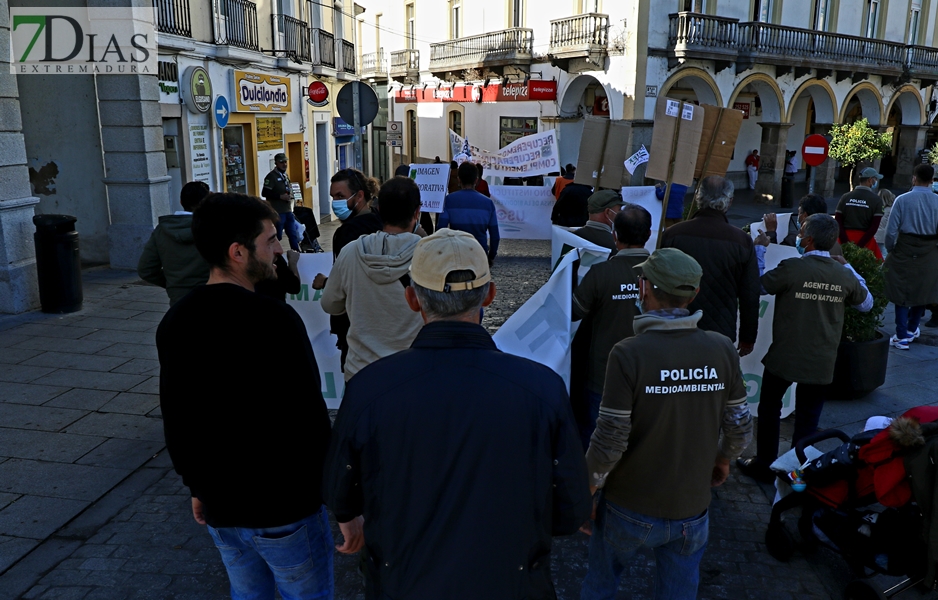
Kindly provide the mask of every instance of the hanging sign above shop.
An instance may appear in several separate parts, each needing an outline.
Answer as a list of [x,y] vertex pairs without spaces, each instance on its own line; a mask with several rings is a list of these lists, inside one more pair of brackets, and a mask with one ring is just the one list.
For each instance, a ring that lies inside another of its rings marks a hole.
[[426,88],[405,87],[397,90],[394,97],[396,103],[417,102],[477,102],[544,101],[552,101],[557,99],[557,82],[552,80],[529,80],[527,84],[521,83],[513,83],[491,84],[487,86],[475,85],[458,85],[450,87]]
[[235,70],[233,74],[233,87],[235,102],[235,112],[274,113],[289,113],[292,107],[291,84],[289,77],[248,72]]
[[329,102],[329,87],[320,81],[314,81],[309,85],[307,92],[307,101],[311,106],[320,107],[326,106]]
[[207,113],[211,107],[213,98],[213,92],[211,83],[208,72],[202,66],[192,66],[186,70],[180,82],[182,98],[186,106],[191,112],[199,114]]

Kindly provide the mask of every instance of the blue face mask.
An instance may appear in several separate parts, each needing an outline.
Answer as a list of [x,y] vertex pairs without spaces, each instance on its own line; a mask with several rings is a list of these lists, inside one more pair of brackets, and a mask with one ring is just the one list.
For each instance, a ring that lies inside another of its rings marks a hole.
[[344,221],[348,219],[352,214],[352,210],[348,208],[347,204],[347,200],[332,200],[332,209],[335,214],[340,221]]
[[801,244],[802,242],[802,238],[801,236],[797,236],[795,242],[795,247],[800,255],[803,255],[805,252],[805,248],[803,248]]

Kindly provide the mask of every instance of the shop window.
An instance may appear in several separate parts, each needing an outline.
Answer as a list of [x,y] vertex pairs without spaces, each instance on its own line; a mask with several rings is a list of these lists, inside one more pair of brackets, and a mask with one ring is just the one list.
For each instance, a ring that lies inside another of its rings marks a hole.
[[223,133],[225,160],[226,191],[230,193],[247,193],[247,181],[245,160],[243,126],[237,125],[224,128]]
[[499,146],[501,149],[519,138],[537,133],[537,118],[531,117],[500,117],[500,125]]

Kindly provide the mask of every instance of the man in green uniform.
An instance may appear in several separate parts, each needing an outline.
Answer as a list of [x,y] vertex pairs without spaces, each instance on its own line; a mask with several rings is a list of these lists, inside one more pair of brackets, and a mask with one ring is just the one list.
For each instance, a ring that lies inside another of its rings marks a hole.
[[802,257],[784,260],[761,278],[763,292],[776,296],[771,345],[762,361],[765,366],[761,384],[757,432],[757,456],[736,461],[743,474],[769,484],[775,479],[769,467],[777,458],[778,450],[780,413],[784,395],[793,382],[797,382],[795,423],[792,446],[800,439],[816,431],[824,402],[823,387],[833,380],[834,368],[843,328],[845,306],[850,305],[862,312],[868,312],[873,306],[873,298],[866,289],[865,282],[842,257],[832,258],[829,252],[838,239],[838,223],[828,215],[816,214],[808,217],[802,226],[799,245],[806,250]]
[[265,177],[262,192],[263,197],[280,216],[280,220],[277,225],[277,234],[278,240],[282,240],[282,232],[286,229],[291,248],[299,252],[299,237],[297,231],[297,223],[293,213],[294,204],[290,180],[286,173],[287,165],[287,156],[283,153],[277,153],[274,158],[275,168]]
[[639,281],[634,266],[648,258],[649,253],[644,247],[651,235],[652,217],[646,209],[637,205],[627,205],[615,216],[613,234],[618,253],[606,262],[592,266],[574,293],[572,302],[573,320],[586,319],[580,327],[589,327],[590,340],[588,373],[586,382],[588,406],[588,413],[579,424],[581,439],[586,449],[595,426],[601,402],[606,370],[607,359],[612,348],[619,341],[633,335],[633,319],[638,313],[637,306]]
[[619,341],[610,352],[599,418],[586,456],[592,491],[602,487],[590,541],[588,570],[581,593],[582,600],[614,597],[623,570],[632,555],[642,546],[653,548],[656,559],[656,598],[695,598],[699,580],[699,564],[707,544],[710,489],[726,480],[731,460],[739,455],[751,439],[752,425],[737,351],[727,336],[697,328],[702,312],[690,313],[687,307],[699,291],[702,268],[693,258],[672,247],[658,250],[640,265],[639,298],[644,313],[634,319],[635,336]]
[[617,246],[613,238],[613,220],[626,203],[622,199],[621,193],[615,190],[601,190],[592,194],[587,202],[589,218],[584,226],[574,231],[575,234],[599,246],[609,249],[614,256],[617,251]]

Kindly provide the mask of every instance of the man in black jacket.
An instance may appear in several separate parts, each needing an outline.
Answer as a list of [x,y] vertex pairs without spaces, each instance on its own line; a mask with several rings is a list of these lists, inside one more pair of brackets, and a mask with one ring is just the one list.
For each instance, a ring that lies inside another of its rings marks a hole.
[[734,195],[734,185],[722,176],[708,176],[701,181],[695,199],[699,209],[692,219],[676,224],[665,230],[660,247],[673,247],[681,250],[695,259],[703,269],[700,292],[688,308],[692,313],[700,309],[703,313],[698,325],[700,329],[719,332],[736,342],[737,324],[737,312],[739,316],[739,337],[738,350],[741,357],[752,351],[757,335],[760,298],[760,284],[758,266],[752,239],[740,229],[729,224],[726,215]]
[[573,534],[591,511],[586,468],[563,381],[551,369],[522,358],[501,353],[480,324],[480,308],[490,304],[495,294],[485,251],[470,233],[443,229],[417,243],[411,266],[412,285],[405,290],[407,302],[426,322],[410,349],[371,363],[349,382],[335,426],[325,481],[326,499],[340,524],[364,514],[369,598],[526,599],[554,598],[550,564],[551,536]]
[[[198,523],[207,525],[228,572],[233,598],[273,598],[276,587],[284,598],[333,597],[333,546],[320,483],[331,425],[322,395],[318,368],[303,322],[291,306],[254,292],[256,283],[275,277],[274,259],[283,252],[274,227],[279,216],[261,199],[238,194],[214,194],[205,199],[194,212],[192,228],[197,248],[211,267],[207,285],[197,287],[168,311],[155,334],[161,369],[160,398],[166,444],[174,466],[191,493],[193,516]],[[341,526],[346,541],[340,551],[356,552],[361,545],[360,522],[354,521]],[[276,331],[276,353],[270,349]]]

